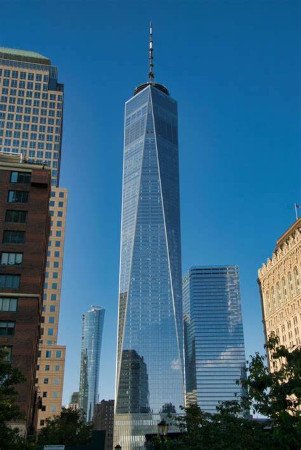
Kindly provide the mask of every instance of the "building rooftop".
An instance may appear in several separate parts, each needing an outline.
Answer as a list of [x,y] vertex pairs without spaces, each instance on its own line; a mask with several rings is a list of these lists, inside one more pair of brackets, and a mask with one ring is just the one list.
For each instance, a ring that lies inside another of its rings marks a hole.
[[290,227],[277,241],[276,247],[275,251],[276,250],[289,239],[290,236],[294,234],[294,233],[297,229],[301,228],[301,218],[298,218]]
[[24,50],[8,48],[4,47],[0,47],[0,58],[20,61],[29,62],[40,64],[51,65],[51,63],[50,59],[36,52]]

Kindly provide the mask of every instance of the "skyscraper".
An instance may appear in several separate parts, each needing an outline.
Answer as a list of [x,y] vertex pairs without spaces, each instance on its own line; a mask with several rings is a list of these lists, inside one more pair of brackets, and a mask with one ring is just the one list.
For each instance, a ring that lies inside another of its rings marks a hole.
[[105,310],[103,308],[96,306],[92,306],[82,317],[82,336],[81,359],[80,376],[79,399],[79,406],[84,410],[87,421],[92,421],[93,417],[95,404],[97,403],[98,397],[99,371],[99,366],[101,350],[103,327]]
[[239,281],[239,271],[237,266],[217,266],[213,267],[192,267],[183,279],[184,330],[185,352],[186,404],[196,403],[206,412],[215,413],[218,402],[238,399],[242,393],[241,386],[235,382],[244,376],[245,354]]
[[154,82],[152,28],[150,29],[149,68],[149,81],[136,88],[133,97],[126,102],[125,109],[121,241],[119,293],[119,313],[116,376],[116,397],[114,427],[114,445],[119,444],[126,450],[143,448],[145,433],[157,432],[157,425],[164,415],[165,404],[172,404],[176,412],[184,402],[183,375],[183,358],[181,263],[178,141],[177,104],[170,96],[166,87]]
[[38,368],[36,376],[38,389],[42,395],[43,405],[39,412],[38,427],[43,426],[46,418],[60,412],[62,396],[65,354],[65,347],[57,344],[58,327],[60,303],[67,197],[67,190],[59,187],[62,135],[64,85],[58,82],[58,70],[51,62],[49,58],[35,52],[5,48],[0,48],[0,152],[17,154],[21,153],[28,162],[48,165],[51,169],[51,182],[52,186],[50,203],[51,227],[48,249],[43,300],[42,324],[39,345],[39,353]]
[[[260,288],[264,329],[266,340],[273,334],[277,335],[280,340],[280,344],[292,349],[301,346],[301,291],[300,282],[301,260],[301,218],[298,218],[285,232],[276,242],[276,247],[272,255],[262,267],[258,270],[258,281]],[[278,369],[274,365],[270,369]]]

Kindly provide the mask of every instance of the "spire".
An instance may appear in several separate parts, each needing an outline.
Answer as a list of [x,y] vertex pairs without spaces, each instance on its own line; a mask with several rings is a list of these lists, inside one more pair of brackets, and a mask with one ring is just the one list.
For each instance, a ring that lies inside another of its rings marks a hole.
[[150,22],[149,35],[149,72],[148,74],[149,82],[153,84],[154,80],[155,75],[153,71],[154,64],[153,63],[153,35],[152,26],[152,22]]

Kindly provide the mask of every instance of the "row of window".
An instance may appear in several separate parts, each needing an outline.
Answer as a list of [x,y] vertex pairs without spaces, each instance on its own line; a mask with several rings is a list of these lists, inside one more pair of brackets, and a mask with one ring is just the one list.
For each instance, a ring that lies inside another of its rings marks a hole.
[[39,73],[26,72],[8,69],[0,69],[0,76],[4,75],[3,76],[8,78],[11,77],[15,79],[18,78],[25,80],[26,79],[31,80],[42,81],[47,82],[49,81],[49,77],[48,73],[43,75]]
[[[61,124],[61,118],[54,119],[53,116],[44,117],[40,116],[38,121],[37,119],[32,120],[32,124],[16,122],[14,122],[14,114],[12,114],[14,111],[14,106],[11,104],[8,108],[8,113],[0,111],[0,129],[4,128],[11,129],[15,128],[17,130],[34,131],[38,131],[37,127],[38,127],[37,123],[45,125],[47,124],[53,126],[53,125],[60,126]],[[24,104],[21,102],[19,100],[24,100],[18,98],[18,103]],[[6,127],[5,124],[5,118],[6,120]],[[33,117],[38,117],[37,115]]]
[[[39,140],[39,141],[43,141],[47,140],[47,142],[52,142],[54,141],[58,143],[60,142],[60,137],[59,135],[53,136],[52,134],[36,133],[31,133],[31,142]],[[4,141],[1,137],[2,146],[3,145],[8,146],[12,145],[16,147],[20,146],[28,148],[28,145],[24,145],[24,144],[29,138],[30,137],[25,138],[21,138],[25,140],[15,139],[11,139],[11,137],[5,137]],[[0,136],[3,136],[3,134],[0,130]],[[11,133],[10,131],[5,133],[7,134],[6,135]],[[38,145],[40,143],[34,142]],[[27,133],[23,133],[21,134],[25,134]],[[39,142],[42,143],[44,142]]]
[[[46,350],[45,352],[45,356],[46,358],[50,358],[54,357],[58,359],[62,357],[62,351],[60,350],[52,351],[54,350]],[[42,356],[42,352],[40,351],[38,351],[38,357],[40,358]]]
[[[14,112],[13,108],[8,108],[8,105],[4,104],[5,103],[0,103],[0,111],[4,112],[8,111],[10,112],[12,117],[11,120],[37,123],[39,122],[39,116],[45,116],[61,118],[62,116],[62,110],[58,109],[59,110],[42,108],[38,110],[36,107],[36,115],[30,115],[34,112],[32,111],[31,110],[30,114],[25,115],[17,113],[14,117],[15,110]],[[23,91],[19,91],[17,96],[23,97],[25,96],[25,92]],[[26,94],[26,98],[27,97],[32,97],[32,93],[28,91]],[[10,101],[11,103],[16,103],[16,99],[12,102],[13,98],[11,98]]]
[[[60,371],[60,365],[57,365],[53,366],[52,370],[56,371]],[[44,371],[51,371],[51,366],[47,364],[44,367]],[[40,365],[37,365],[37,370],[40,370]]]

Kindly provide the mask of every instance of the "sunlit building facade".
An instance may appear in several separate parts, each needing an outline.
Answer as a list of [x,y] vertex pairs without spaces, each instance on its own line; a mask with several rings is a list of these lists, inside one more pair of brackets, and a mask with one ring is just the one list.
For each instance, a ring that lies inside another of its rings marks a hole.
[[105,309],[97,306],[92,306],[82,317],[82,335],[81,358],[80,376],[79,399],[79,407],[84,411],[85,415],[86,421],[90,422],[93,418],[95,404],[96,404],[98,400],[99,368],[102,340]]
[[[292,349],[301,346],[301,288],[300,284],[301,262],[301,217],[292,224],[292,226],[277,240],[275,250],[269,259],[262,266],[258,272],[258,280],[260,289],[262,304],[263,321],[266,340],[272,335],[277,335],[280,340],[280,344]],[[276,363],[270,361],[270,366],[272,370],[277,368]]]
[[134,95],[125,105],[125,125],[123,177],[119,308],[114,436],[114,445],[120,444],[123,450],[139,449],[143,448],[145,433],[157,433],[157,425],[166,415],[166,405],[172,405],[172,411],[180,412],[180,405],[184,405],[183,370],[183,353],[181,264],[180,217],[178,147],[177,102],[171,98],[167,89],[163,86],[150,81],[136,89]]
[[65,347],[57,344],[64,247],[65,228],[67,201],[67,190],[59,186],[63,120],[64,86],[58,80],[58,71],[49,58],[35,52],[0,47],[0,151],[9,154],[22,154],[23,158],[30,163],[37,163],[51,168],[51,182],[52,188],[49,206],[51,218],[51,228],[48,246],[42,313],[41,335],[39,342],[39,357],[36,376],[36,382],[39,394],[42,399],[42,406],[38,413],[38,428],[43,426],[47,418],[59,413],[61,408],[63,387],[65,356]]
[[241,386],[235,382],[244,376],[245,354],[238,266],[216,266],[212,267],[192,267],[183,279],[184,338],[185,347],[186,404],[198,403],[201,409],[207,412],[215,413],[218,402],[238,399],[242,394]]

